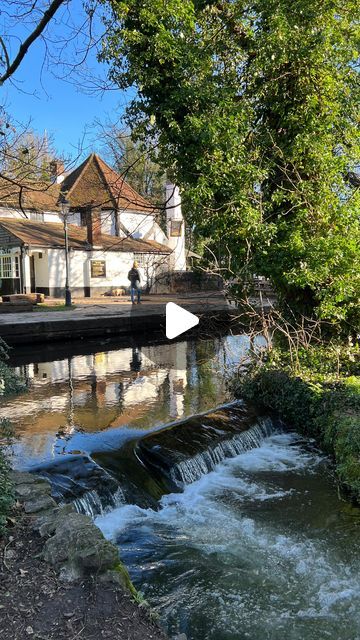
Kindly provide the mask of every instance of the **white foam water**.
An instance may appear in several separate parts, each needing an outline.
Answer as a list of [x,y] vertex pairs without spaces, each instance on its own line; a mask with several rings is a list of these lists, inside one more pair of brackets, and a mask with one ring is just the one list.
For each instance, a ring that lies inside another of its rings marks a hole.
[[257,447],[263,441],[264,437],[269,436],[275,431],[273,421],[269,418],[259,418],[258,422],[247,430],[234,436],[227,440],[221,441],[214,445],[190,458],[182,460],[174,465],[170,474],[173,481],[179,485],[189,484],[197,480],[202,476],[207,474],[214,469],[220,463],[228,458],[233,458],[242,453]]
[[87,491],[81,496],[72,501],[76,511],[94,518],[100,515],[104,515],[116,507],[125,503],[125,498],[123,492],[119,486],[114,494],[109,492],[104,496],[99,495],[96,489]]
[[[116,541],[137,585],[160,613],[170,633],[184,632],[193,640],[241,640],[245,639],[294,640],[360,640],[360,564],[359,535],[354,539],[347,530],[329,529],[326,523],[331,521],[335,490],[322,474],[324,458],[303,448],[295,434],[276,434],[264,439],[260,446],[218,464],[213,471],[184,487],[184,492],[163,497],[158,511],[140,508],[135,505],[123,505],[95,520],[106,536]],[[312,494],[320,485],[324,500],[322,516]],[[347,553],[352,544],[352,554]]]

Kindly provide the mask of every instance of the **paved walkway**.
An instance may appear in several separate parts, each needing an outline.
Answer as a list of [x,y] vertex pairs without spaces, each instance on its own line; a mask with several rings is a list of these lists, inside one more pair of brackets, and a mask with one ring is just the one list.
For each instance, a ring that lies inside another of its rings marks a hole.
[[43,342],[53,340],[61,340],[99,336],[120,335],[151,331],[164,330],[166,303],[172,301],[202,318],[230,321],[232,309],[222,292],[213,291],[199,293],[156,296],[144,296],[141,305],[131,305],[128,298],[94,299],[73,300],[76,304],[76,309],[57,311],[42,311],[38,310],[28,313],[11,313],[0,316],[0,335],[9,344],[28,344],[34,342]]

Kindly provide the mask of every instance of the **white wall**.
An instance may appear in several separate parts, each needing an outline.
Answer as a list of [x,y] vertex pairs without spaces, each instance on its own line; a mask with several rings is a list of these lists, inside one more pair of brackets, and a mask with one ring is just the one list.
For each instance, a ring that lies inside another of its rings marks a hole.
[[44,212],[44,222],[63,223],[63,221],[60,217],[59,213],[55,212]]
[[[25,219],[23,213],[18,209],[2,206],[4,207],[0,207],[0,217],[16,219]],[[60,212],[45,211],[44,214],[44,222],[63,223]],[[80,225],[80,212],[76,212],[69,214],[69,224],[75,224]],[[31,211],[24,209],[25,212],[29,220],[31,219]]]
[[27,294],[31,292],[31,283],[30,260],[30,256],[26,254],[25,253],[23,257],[23,261],[24,277],[23,286]]
[[0,217],[7,218],[18,218],[22,217],[23,218],[24,216],[20,214],[20,212],[14,209],[7,207],[2,206],[1,208],[0,206]]
[[101,214],[101,229],[102,233],[111,235],[115,235],[115,216],[114,211],[110,210],[106,211],[102,211]]
[[[132,266],[134,259],[134,253],[114,252],[72,250],[69,255],[70,277],[70,287],[82,289],[85,287],[98,288],[96,287],[106,288],[129,287],[129,282],[127,276]],[[49,279],[49,285],[50,289],[57,288],[63,288],[65,285],[65,254],[64,250],[58,249],[48,249]],[[91,260],[105,260],[106,264],[106,277],[91,277]],[[146,270],[141,268],[142,274],[142,284],[146,285]],[[148,271],[151,278],[153,275],[154,267],[152,265]],[[151,254],[149,261],[153,262],[153,257]]]
[[142,238],[150,230],[154,223],[154,217],[152,214],[140,213],[128,211],[120,211],[119,214],[119,219],[120,221],[134,238]]
[[[31,253],[34,257],[35,277],[36,287],[48,287],[49,274],[48,255],[47,250],[42,250],[44,251],[38,252],[32,251]],[[42,258],[38,257],[40,252],[42,254]]]
[[[63,219],[60,213],[54,212],[45,212],[44,215],[44,222],[48,222],[59,223],[63,224]],[[80,226],[80,212],[70,212],[68,216],[68,223],[70,224],[74,224]]]
[[[180,193],[178,187],[171,183],[167,183],[166,188],[166,204],[167,234],[168,238],[167,245],[172,250],[171,259],[171,266],[174,271],[186,271],[185,234],[185,224],[182,213]],[[171,220],[182,222],[181,235],[179,236],[171,236]]]

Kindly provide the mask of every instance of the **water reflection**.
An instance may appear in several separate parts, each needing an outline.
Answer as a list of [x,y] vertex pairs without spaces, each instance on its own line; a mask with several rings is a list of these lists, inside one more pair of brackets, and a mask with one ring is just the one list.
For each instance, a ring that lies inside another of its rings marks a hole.
[[61,454],[117,447],[136,430],[144,431],[173,420],[206,410],[228,399],[229,395],[227,380],[241,357],[248,349],[248,336],[229,336],[207,341],[186,341],[156,345],[135,346],[66,357],[50,361],[44,355],[44,361],[19,363],[14,369],[25,378],[29,386],[29,392],[1,404],[0,417],[10,417],[15,427],[18,439],[15,449],[16,463],[20,466],[28,466]]

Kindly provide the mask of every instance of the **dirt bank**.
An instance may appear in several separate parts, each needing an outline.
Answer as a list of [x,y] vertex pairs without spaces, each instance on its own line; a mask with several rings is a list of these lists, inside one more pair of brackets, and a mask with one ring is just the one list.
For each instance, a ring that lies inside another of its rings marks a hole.
[[166,636],[151,619],[146,609],[138,606],[131,598],[129,594],[117,586],[101,583],[95,576],[72,584],[61,582],[54,569],[42,559],[42,554],[44,542],[37,533],[32,530],[29,518],[19,511],[16,515],[16,522],[8,531],[7,536],[0,541],[0,640],[99,640],[109,638],[116,640],[166,640]]

